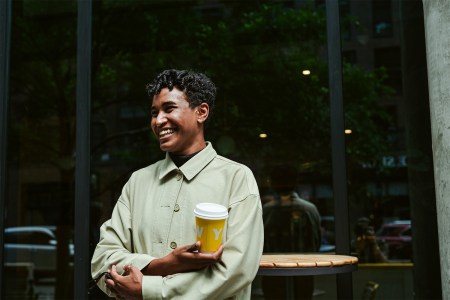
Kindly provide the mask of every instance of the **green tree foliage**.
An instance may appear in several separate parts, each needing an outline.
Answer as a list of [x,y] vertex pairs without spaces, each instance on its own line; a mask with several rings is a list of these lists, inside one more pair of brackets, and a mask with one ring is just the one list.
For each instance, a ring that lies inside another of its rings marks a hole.
[[58,9],[50,9],[44,13],[41,9],[51,7],[52,1],[42,1],[39,6],[31,1],[14,3],[14,11],[12,41],[11,84],[12,105],[11,126],[12,130],[11,138],[13,149],[20,149],[10,154],[14,161],[20,158],[21,163],[25,165],[39,164],[44,165],[49,165],[61,170],[61,176],[69,181],[74,167],[75,97],[75,75],[76,33],[74,29],[76,25],[73,2],[65,1]]
[[[218,85],[217,108],[207,132],[208,138],[218,145],[219,152],[254,166],[261,166],[278,161],[288,161],[307,171],[325,175],[330,174],[330,123],[327,63],[325,59],[325,16],[323,10],[311,4],[299,8],[287,7],[277,4],[257,4],[253,2],[222,2],[226,4],[208,10],[189,1],[173,2],[141,1],[94,1],[92,113],[93,117],[93,162],[105,166],[113,162],[115,167],[122,166],[131,170],[162,157],[157,144],[149,129],[149,108],[151,100],[145,95],[145,84],[160,71],[167,68],[191,69],[206,72]],[[76,30],[74,14],[71,19],[59,12],[50,23],[51,31],[43,19],[31,18],[17,24],[21,44],[15,47],[14,85],[13,93],[26,99],[20,114],[23,121],[15,125],[22,138],[22,155],[29,157],[36,155],[58,167],[69,166],[73,172],[75,125],[74,101]],[[354,131],[347,139],[349,166],[359,168],[368,162],[376,161],[386,149],[386,115],[378,101],[390,92],[382,85],[383,73],[366,71],[350,64],[344,64],[343,72],[346,126]],[[302,70],[311,70],[310,76],[302,75]],[[259,138],[260,133],[268,134],[266,139]],[[102,162],[105,153],[109,159]]]

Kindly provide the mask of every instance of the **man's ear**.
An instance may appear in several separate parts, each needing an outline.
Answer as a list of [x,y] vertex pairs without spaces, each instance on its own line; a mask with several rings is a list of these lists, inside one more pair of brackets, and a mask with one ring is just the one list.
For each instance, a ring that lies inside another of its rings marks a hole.
[[209,113],[209,105],[206,103],[201,103],[200,105],[196,107],[197,121],[200,123],[204,123],[208,117]]

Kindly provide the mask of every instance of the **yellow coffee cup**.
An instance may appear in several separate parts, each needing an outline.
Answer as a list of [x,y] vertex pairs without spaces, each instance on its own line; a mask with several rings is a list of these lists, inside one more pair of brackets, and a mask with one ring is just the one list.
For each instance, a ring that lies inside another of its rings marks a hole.
[[200,252],[214,252],[218,249],[222,242],[223,232],[225,228],[225,222],[228,216],[228,211],[226,207],[218,204],[212,203],[200,203],[196,205],[194,210],[194,214],[196,218],[196,230],[197,240],[201,242]]

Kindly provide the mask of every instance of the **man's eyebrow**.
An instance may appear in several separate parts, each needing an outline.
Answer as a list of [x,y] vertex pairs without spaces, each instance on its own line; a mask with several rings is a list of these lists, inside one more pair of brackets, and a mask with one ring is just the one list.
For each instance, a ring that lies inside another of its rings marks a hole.
[[[170,105],[174,105],[178,104],[174,101],[169,101],[171,100],[167,101],[160,105],[163,107],[165,107]],[[152,105],[151,109],[155,109],[155,107],[156,106]]]

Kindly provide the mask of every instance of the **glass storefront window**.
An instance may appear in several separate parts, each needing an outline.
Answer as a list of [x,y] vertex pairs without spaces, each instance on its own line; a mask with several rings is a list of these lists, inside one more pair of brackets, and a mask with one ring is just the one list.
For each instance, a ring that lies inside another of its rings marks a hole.
[[[427,99],[422,97],[418,101],[414,95],[426,95],[427,87],[422,75],[426,68],[424,44],[415,48],[411,47],[412,35],[405,35],[411,28],[423,28],[422,9],[411,1],[376,1],[352,1],[348,12],[354,21],[353,31],[361,33],[352,40],[344,41],[343,48],[346,53],[353,51],[355,59],[347,61],[355,68],[361,68],[373,71],[376,78],[372,91],[379,90],[377,95],[364,93],[358,96],[346,92],[345,83],[351,75],[344,71],[344,90],[345,112],[349,111],[348,103],[359,105],[373,96],[370,110],[365,109],[359,113],[364,114],[373,121],[374,127],[363,127],[346,116],[346,123],[358,130],[353,130],[347,141],[347,158],[349,187],[350,219],[352,234],[352,249],[361,261],[358,271],[353,273],[354,292],[356,298],[366,293],[382,298],[408,299],[414,297],[413,281],[418,282],[420,275],[413,276],[413,268],[419,269],[422,264],[416,259],[426,253],[417,253],[419,240],[425,237],[418,226],[423,224],[415,221],[421,220],[428,212],[418,208],[423,200],[419,200],[416,190],[425,191],[427,184],[434,184],[432,174],[428,173],[433,168],[431,156],[429,118],[426,106]],[[414,179],[419,173],[428,175],[422,186]],[[363,152],[355,152],[350,149],[357,144],[367,146]],[[373,130],[378,133],[358,140],[361,129],[367,134]],[[417,128],[416,123],[426,123],[428,134]],[[372,27],[373,36],[369,37],[363,29]],[[435,201],[433,192],[426,195],[430,202]],[[373,153],[371,160],[358,155]],[[421,156],[420,160],[414,159],[419,151]],[[423,107],[421,112],[412,107]],[[402,283],[394,286],[393,280]]]
[[[164,157],[149,127],[149,108],[151,101],[145,94],[144,85],[160,71],[166,68],[191,69],[204,72],[211,77],[218,87],[218,95],[211,122],[206,129],[206,136],[220,154],[249,166],[257,178],[263,202],[275,203],[279,201],[273,183],[281,178],[270,178],[275,166],[287,166],[290,173],[279,174],[292,183],[290,191],[316,205],[324,216],[324,224],[327,228],[326,239],[320,240],[320,219],[316,222],[317,239],[315,247],[303,248],[299,233],[290,229],[299,218],[294,209],[287,212],[287,225],[280,227],[278,222],[266,223],[267,233],[265,251],[333,251],[334,247],[334,235],[333,200],[331,188],[331,173],[327,65],[323,55],[325,48],[325,12],[322,6],[316,6],[310,3],[298,4],[289,1],[260,4],[251,1],[179,3],[176,10],[170,2],[159,1],[147,2],[105,2],[94,4],[93,119],[94,139],[93,172],[96,184],[93,188],[92,207],[99,207],[100,213],[90,226],[96,227],[109,216],[123,185],[132,171]],[[279,249],[276,232],[283,231],[285,242]],[[255,283],[255,294],[262,290],[261,285]],[[277,219],[278,212],[264,219]]]
[[74,248],[73,243],[74,172],[75,158],[75,103],[76,1],[14,1],[12,7],[10,102],[7,167],[8,173],[7,198],[5,202],[5,212],[4,277],[6,281],[3,285],[5,299],[22,291],[15,290],[18,286],[7,278],[12,277],[19,281],[24,278],[20,270],[25,265],[32,268],[31,274],[36,284],[34,292],[40,294],[61,299],[71,297],[73,289],[72,276]]

